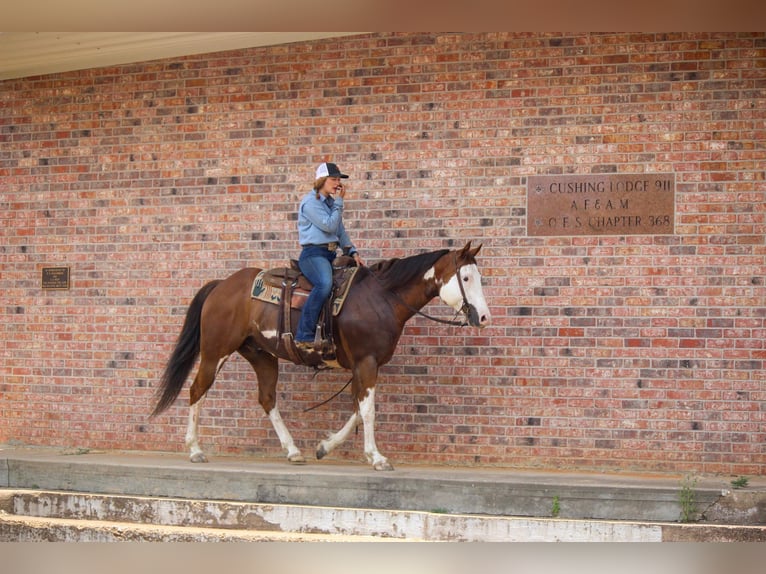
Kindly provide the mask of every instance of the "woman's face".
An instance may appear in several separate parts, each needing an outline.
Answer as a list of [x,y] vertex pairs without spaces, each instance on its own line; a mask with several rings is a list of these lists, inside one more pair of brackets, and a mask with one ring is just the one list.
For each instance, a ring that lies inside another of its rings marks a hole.
[[336,191],[340,191],[341,183],[341,178],[335,177],[327,177],[320,191],[324,196],[333,195]]

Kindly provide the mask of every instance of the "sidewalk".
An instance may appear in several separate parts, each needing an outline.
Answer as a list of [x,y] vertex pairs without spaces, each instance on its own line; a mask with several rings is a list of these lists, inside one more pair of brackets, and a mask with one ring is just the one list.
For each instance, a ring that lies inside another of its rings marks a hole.
[[[184,454],[76,451],[0,446],[0,488],[94,493],[118,496],[157,497],[256,504],[431,513],[439,516],[466,515],[583,521],[626,521],[648,523],[678,523],[682,508],[679,496],[685,483],[682,476],[586,473],[399,465],[394,472],[374,472],[368,465],[322,460],[296,466],[279,459],[217,457],[207,464],[191,464]],[[761,525],[759,537],[766,529],[766,478],[751,478],[746,488],[734,490],[729,479],[718,477],[697,477],[692,490],[695,515],[708,524]]]

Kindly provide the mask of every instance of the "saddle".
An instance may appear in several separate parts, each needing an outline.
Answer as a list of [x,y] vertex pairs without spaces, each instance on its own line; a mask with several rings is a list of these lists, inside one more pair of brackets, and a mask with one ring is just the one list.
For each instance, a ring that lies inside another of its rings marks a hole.
[[[292,310],[302,309],[313,286],[301,272],[296,260],[290,260],[290,266],[264,270],[257,275],[253,283],[251,294],[253,298],[280,306],[277,337],[287,354],[294,363],[313,366],[317,366],[317,361],[303,355],[296,347],[292,330]],[[358,268],[353,258],[348,256],[340,256],[333,261],[333,285],[331,295],[323,307],[318,326],[317,342],[321,349],[321,362],[335,360],[335,344],[333,338],[333,318],[340,313]]]

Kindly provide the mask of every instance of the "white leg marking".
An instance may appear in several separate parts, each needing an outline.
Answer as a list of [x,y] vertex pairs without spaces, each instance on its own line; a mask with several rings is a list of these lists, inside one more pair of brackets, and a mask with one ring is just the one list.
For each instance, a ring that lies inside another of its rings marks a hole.
[[207,459],[198,442],[198,434],[199,414],[204,398],[204,397],[190,407],[189,416],[186,436],[185,441],[187,446],[190,450],[190,460],[193,462],[207,462]]
[[282,447],[287,450],[287,457],[288,461],[296,463],[303,463],[305,460],[300,451],[296,446],[290,433],[283,421],[277,407],[273,407],[268,416],[277,434]]
[[328,454],[348,438],[349,435],[358,423],[359,417],[355,411],[342,428],[338,432],[331,435],[325,440],[321,441],[317,449],[317,458],[321,459]]
[[379,453],[375,442],[374,433],[375,411],[374,399],[375,395],[375,389],[373,388],[368,390],[368,394],[359,404],[359,412],[363,422],[364,434],[364,451],[368,461],[372,464],[375,470],[393,470],[393,468],[384,456]]

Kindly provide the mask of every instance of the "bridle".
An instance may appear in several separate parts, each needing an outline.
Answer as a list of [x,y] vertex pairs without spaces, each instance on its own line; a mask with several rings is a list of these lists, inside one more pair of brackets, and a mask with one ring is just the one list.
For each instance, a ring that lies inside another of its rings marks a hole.
[[[450,320],[438,318],[423,312],[411,306],[405,301],[395,292],[389,291],[398,301],[401,304],[410,311],[427,319],[438,323],[461,327],[470,325],[470,317],[477,317],[477,312],[474,306],[469,303],[462,283],[462,279],[460,273],[462,266],[458,267],[457,262],[457,253],[453,251],[453,256],[455,268],[455,273],[458,283],[463,303],[460,310],[455,315],[456,318],[461,312],[466,318],[466,320],[460,321],[454,319]],[[370,273],[375,279],[380,285],[380,281],[374,273]]]

